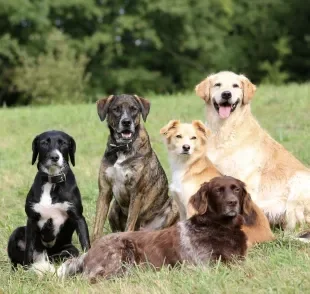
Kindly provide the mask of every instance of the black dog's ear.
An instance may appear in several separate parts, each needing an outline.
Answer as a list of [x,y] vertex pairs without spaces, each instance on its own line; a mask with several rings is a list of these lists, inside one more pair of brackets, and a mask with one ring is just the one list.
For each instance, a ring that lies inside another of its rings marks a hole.
[[38,142],[39,136],[36,136],[33,141],[32,144],[32,153],[33,151],[32,158],[32,166],[35,163],[38,155]]
[[97,106],[97,111],[101,121],[104,121],[106,117],[108,111],[109,105],[112,100],[114,97],[114,95],[110,95],[109,97],[101,99],[96,102]]
[[150,109],[150,103],[147,99],[140,97],[136,95],[134,95],[134,96],[140,105],[141,109],[142,117],[145,122],[147,117],[148,116]]
[[198,215],[202,215],[206,213],[208,205],[208,197],[209,183],[207,182],[205,183],[203,183],[200,188],[190,199],[189,203]]
[[70,160],[73,166],[75,166],[75,156],[76,148],[76,144],[75,140],[71,137],[70,136],[70,141],[69,152]]

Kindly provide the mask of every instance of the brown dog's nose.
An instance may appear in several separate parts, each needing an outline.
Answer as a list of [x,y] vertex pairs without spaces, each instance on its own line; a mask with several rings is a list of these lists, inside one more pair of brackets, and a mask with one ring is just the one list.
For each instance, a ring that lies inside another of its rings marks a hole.
[[190,150],[190,146],[187,144],[186,144],[182,146],[183,150],[185,151],[189,151]]
[[230,206],[236,206],[237,204],[237,200],[229,200],[231,201],[227,201],[227,204]]
[[231,92],[229,91],[224,91],[223,93],[222,91],[221,97],[226,100],[230,99],[232,96]]

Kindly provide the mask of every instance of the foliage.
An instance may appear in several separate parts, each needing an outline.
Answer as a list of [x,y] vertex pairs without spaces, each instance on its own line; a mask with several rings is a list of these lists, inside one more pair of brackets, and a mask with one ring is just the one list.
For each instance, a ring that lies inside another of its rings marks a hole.
[[[220,70],[227,69],[247,74],[255,82],[268,82],[303,81],[310,78],[310,36],[308,30],[310,7],[306,1],[300,0],[160,0],[156,1],[142,0],[12,0],[8,1],[0,0],[0,105],[4,100],[8,104],[37,102],[46,103],[57,96],[52,90],[33,91],[18,78],[21,67],[30,74],[29,67],[34,72],[36,67],[47,68],[47,64],[54,61],[53,73],[44,75],[52,81],[58,75],[67,85],[80,84],[82,71],[84,75],[90,74],[90,79],[85,79],[86,91],[89,95],[85,95],[85,87],[75,90],[81,92],[79,96],[94,100],[97,94],[128,92],[144,93],[150,91],[160,93],[172,92],[190,89],[207,74]],[[61,65],[55,65],[59,62],[47,48],[51,35],[63,35],[62,44],[77,58],[70,57],[67,62],[70,69],[78,62],[79,74],[71,76],[64,73]],[[38,82],[37,75],[33,75],[31,86]],[[45,88],[37,85],[32,89]],[[285,54],[281,51],[280,47],[286,50]],[[42,95],[48,95],[43,100]]]

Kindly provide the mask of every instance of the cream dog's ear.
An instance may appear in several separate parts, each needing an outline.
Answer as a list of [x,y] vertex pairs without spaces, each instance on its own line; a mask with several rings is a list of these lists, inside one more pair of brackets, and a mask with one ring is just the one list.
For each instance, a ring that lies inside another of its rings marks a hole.
[[243,75],[240,75],[241,80],[242,84],[243,96],[243,104],[247,104],[250,102],[254,95],[256,91],[256,86],[252,83],[251,82],[248,78]]
[[194,120],[193,119],[192,124],[196,130],[202,134],[205,138],[208,138],[211,134],[211,130],[205,126],[205,125],[202,121],[198,120]]
[[195,89],[196,95],[200,97],[207,102],[210,100],[211,96],[210,92],[211,84],[212,80],[214,76],[214,74],[212,74],[207,77],[207,78],[202,81],[197,85],[196,85]]
[[174,129],[180,124],[180,120],[171,120],[167,125],[161,128],[160,133],[162,135],[166,137],[167,138],[169,137],[171,132],[170,131]]

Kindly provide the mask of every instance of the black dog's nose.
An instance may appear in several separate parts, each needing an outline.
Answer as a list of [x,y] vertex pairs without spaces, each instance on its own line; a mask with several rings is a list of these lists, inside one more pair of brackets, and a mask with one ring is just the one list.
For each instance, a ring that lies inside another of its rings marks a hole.
[[59,160],[59,156],[56,154],[54,154],[50,156],[50,158],[53,162],[57,162]]
[[128,127],[131,125],[131,121],[127,119],[123,119],[125,120],[122,120],[121,124],[123,125],[121,126]]
[[230,99],[232,96],[231,92],[229,91],[224,91],[223,93],[222,91],[221,97],[226,100]]
[[185,151],[189,151],[190,150],[190,146],[186,144],[182,146],[183,150]]
[[232,201],[228,201],[227,204],[230,206],[236,206],[237,204],[237,200],[230,200]]

